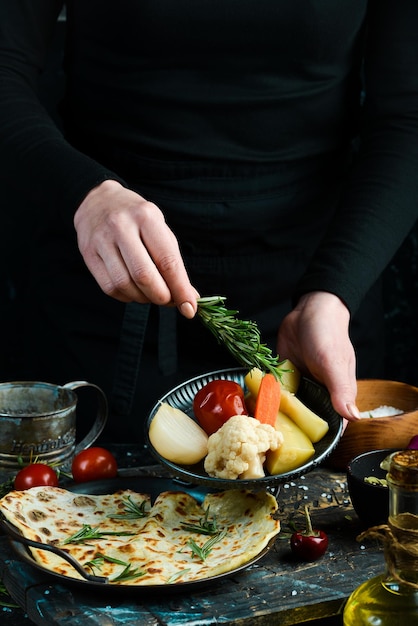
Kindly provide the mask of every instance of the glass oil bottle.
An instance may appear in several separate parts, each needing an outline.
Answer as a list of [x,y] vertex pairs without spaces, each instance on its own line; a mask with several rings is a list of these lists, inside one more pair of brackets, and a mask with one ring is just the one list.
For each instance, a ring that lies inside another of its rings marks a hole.
[[360,535],[358,539],[368,538],[376,538],[383,542],[386,565],[385,572],[363,583],[350,595],[345,606],[343,622],[345,626],[418,626],[418,450],[406,450],[392,454],[387,478],[389,493],[389,517],[386,525],[372,527]]

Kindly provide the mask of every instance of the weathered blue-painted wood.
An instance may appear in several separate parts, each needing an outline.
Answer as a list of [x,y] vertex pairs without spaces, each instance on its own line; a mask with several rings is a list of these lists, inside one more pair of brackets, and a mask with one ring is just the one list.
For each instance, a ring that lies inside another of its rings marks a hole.
[[[351,590],[364,580],[383,569],[383,559],[380,549],[374,545],[360,546],[355,538],[361,529],[347,494],[344,475],[333,473],[325,469],[318,469],[292,483],[282,487],[279,497],[280,517],[285,528],[290,518],[303,522],[303,504],[309,504],[314,525],[325,530],[329,536],[329,549],[322,559],[313,563],[297,563],[291,556],[287,539],[277,539],[273,550],[251,568],[230,578],[225,578],[207,588],[198,588],[192,593],[145,594],[139,590],[128,594],[106,590],[86,590],[76,586],[56,584],[56,580],[17,560],[5,537],[0,538],[0,572],[8,589],[33,621],[40,626],[144,626],[211,626],[215,624],[235,624],[241,626],[272,626],[278,624],[289,626],[314,618],[323,618],[337,614]],[[6,626],[21,626],[21,622],[8,622]]]

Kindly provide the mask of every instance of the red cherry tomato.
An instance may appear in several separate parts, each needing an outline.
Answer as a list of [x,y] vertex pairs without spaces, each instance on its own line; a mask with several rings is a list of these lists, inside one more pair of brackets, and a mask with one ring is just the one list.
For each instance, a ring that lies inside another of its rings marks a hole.
[[310,518],[308,508],[305,506],[306,530],[293,532],[290,541],[290,546],[293,553],[297,558],[303,561],[314,561],[318,559],[326,552],[328,545],[328,537],[324,531],[313,529]]
[[235,415],[249,415],[245,404],[243,388],[237,382],[217,379],[209,382],[199,390],[194,398],[193,405],[193,411],[199,423],[208,435],[210,435],[217,431],[229,418]]
[[72,473],[73,477],[76,482],[84,482],[116,477],[117,473],[117,463],[115,458],[111,452],[101,447],[92,447],[81,451],[74,458],[72,464]]
[[14,488],[17,490],[25,490],[32,487],[43,486],[50,486],[57,487],[59,483],[58,476],[53,468],[43,463],[33,463],[22,468],[17,474],[14,481]]

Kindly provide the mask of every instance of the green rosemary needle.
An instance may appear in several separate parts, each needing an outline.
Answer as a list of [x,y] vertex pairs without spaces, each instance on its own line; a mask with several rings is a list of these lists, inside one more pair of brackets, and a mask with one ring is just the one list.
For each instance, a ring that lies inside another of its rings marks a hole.
[[102,567],[105,560],[103,555],[99,553],[97,553],[95,557],[89,561],[85,562],[84,565],[85,568],[89,568],[93,573],[97,570],[99,570],[100,571]]
[[128,563],[120,574],[112,578],[109,582],[119,582],[123,580],[128,580],[133,579],[144,576],[146,572],[137,568],[132,568],[132,565]]
[[279,381],[283,373],[290,370],[280,368],[279,356],[273,356],[271,349],[267,345],[262,343],[260,331],[255,321],[239,319],[236,315],[240,311],[227,309],[224,305],[226,298],[222,296],[210,296],[197,299],[198,306],[197,313],[200,319],[216,338],[219,344],[223,344],[241,365],[250,369],[254,367],[273,373]]
[[188,569],[181,570],[175,573],[167,579],[166,583],[169,584],[171,584],[175,582],[184,575],[188,573],[190,570],[190,568],[186,568]]
[[140,504],[135,503],[129,495],[124,499],[124,512],[115,514],[108,515],[109,518],[114,519],[137,519],[147,517],[148,513],[145,509],[147,501],[143,500]]
[[189,540],[187,544],[192,550],[192,555],[197,557],[204,561],[206,560],[213,548],[215,544],[221,541],[225,536],[228,531],[225,530],[213,536],[208,540],[201,546],[200,546],[192,539]]
[[111,563],[123,566],[124,568],[121,573],[113,577],[110,581],[111,582],[126,580],[137,578],[145,575],[146,572],[137,568],[132,568],[132,564],[116,558],[111,557],[101,553],[97,553],[94,559],[90,561],[85,563],[85,567],[87,567],[93,570],[98,569],[100,570],[102,566],[105,561]]
[[124,536],[133,535],[136,533],[125,531],[117,532],[103,531],[99,531],[98,528],[94,528],[87,524],[84,524],[81,529],[63,541],[63,545],[71,543],[85,543],[86,541],[100,539],[106,536]]
[[209,519],[209,506],[205,511],[204,517],[200,518],[196,524],[187,523],[181,524],[182,528],[191,532],[197,533],[205,535],[215,535],[219,533],[217,525],[216,517],[214,515],[213,519]]
[[6,482],[0,483],[0,498],[6,495],[11,491],[13,490],[14,482],[14,478],[10,478],[5,481]]
[[18,605],[13,602],[1,578],[0,580],[0,606],[4,608],[4,609],[11,608],[18,608]]

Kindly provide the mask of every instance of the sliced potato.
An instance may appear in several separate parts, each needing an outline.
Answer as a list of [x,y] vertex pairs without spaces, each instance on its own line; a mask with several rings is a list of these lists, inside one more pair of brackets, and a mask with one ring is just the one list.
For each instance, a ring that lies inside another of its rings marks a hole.
[[[328,432],[329,428],[328,423],[310,409],[286,387],[282,383],[282,389],[280,405],[280,410],[294,421],[297,426],[307,435],[312,443],[318,442]],[[252,368],[245,376],[244,381],[248,391],[246,402],[247,407],[250,412],[255,402],[261,382],[264,373],[258,368]],[[299,386],[300,374],[295,367],[292,378],[288,377],[288,384],[291,387]],[[294,368],[293,364],[289,361],[287,361],[290,370]]]
[[298,389],[300,382],[301,375],[300,372],[292,362],[288,358],[281,363],[280,368],[284,370],[289,370],[282,373],[280,380],[282,388],[286,389],[292,393],[296,393]]
[[329,426],[327,422],[311,410],[298,398],[296,396],[285,389],[282,389],[280,410],[290,417],[309,438],[314,443],[320,441],[329,430]]
[[244,382],[249,392],[253,398],[257,398],[259,388],[261,383],[261,379],[263,378],[264,372],[258,368],[254,367],[246,374],[244,378]]
[[[282,388],[286,389],[292,393],[296,393],[299,386],[301,375],[299,371],[293,363],[288,358],[281,363],[281,369],[288,370],[283,372],[280,378]],[[250,394],[255,397],[257,396],[262,377],[264,376],[264,372],[258,368],[254,367],[246,374],[244,380],[245,384]]]
[[283,434],[283,443],[276,451],[269,450],[266,457],[265,467],[271,475],[282,474],[300,467],[312,457],[315,451],[312,443],[306,434],[286,415],[279,410],[276,420],[275,428]]

